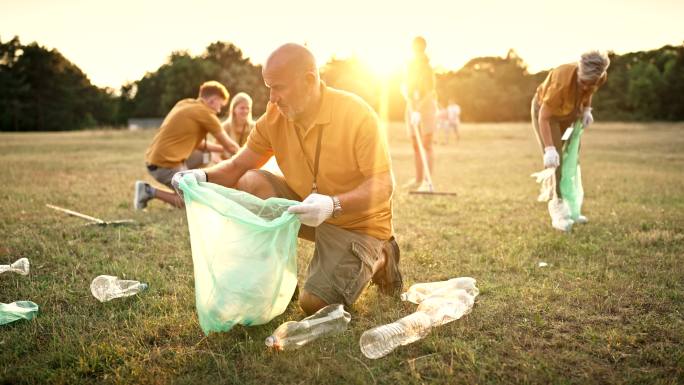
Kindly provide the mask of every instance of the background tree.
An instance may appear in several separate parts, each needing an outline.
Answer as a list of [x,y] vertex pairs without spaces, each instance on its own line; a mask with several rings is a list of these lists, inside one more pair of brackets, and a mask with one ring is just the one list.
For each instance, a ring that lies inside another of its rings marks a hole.
[[684,120],[684,45],[674,46],[668,45],[655,50],[635,52],[622,55],[610,54],[611,63],[608,73],[608,82],[599,90],[594,99],[594,104],[598,118],[602,120],[658,120],[677,121]]
[[[210,44],[201,55],[194,56],[184,51],[173,52],[165,63],[155,71],[147,73],[139,80],[125,84],[118,90],[96,88],[81,70],[54,49],[49,50],[35,43],[24,45],[16,37],[6,42],[0,41],[0,131],[70,130],[107,125],[125,126],[129,118],[163,117],[180,99],[197,97],[198,86],[206,80],[217,80],[226,86],[232,95],[244,90],[254,98],[254,116],[258,118],[264,111],[269,98],[261,76],[261,66],[255,65],[234,44],[218,41]],[[684,120],[684,44],[620,55],[610,54],[611,64],[607,82],[594,97],[595,116],[602,121],[619,120]],[[450,98],[461,104],[463,121],[529,121],[529,105],[536,88],[546,77],[547,71],[530,74],[525,63],[513,49],[504,57],[483,57],[472,59],[460,69],[437,74],[436,85],[439,102],[444,106]],[[357,94],[390,120],[403,120],[405,103],[399,92],[401,77],[398,73],[388,77],[379,77],[356,57],[346,59],[333,58],[321,68],[321,76],[328,85]]]
[[162,117],[180,100],[187,98],[196,98],[199,87],[204,81],[215,80],[225,85],[232,96],[241,91],[247,92],[254,99],[254,115],[258,116],[264,111],[268,97],[266,88],[263,83],[261,76],[261,67],[253,65],[248,59],[244,57],[240,49],[230,43],[216,42],[209,45],[203,54],[199,56],[192,56],[185,51],[173,52],[166,63],[156,71],[148,73],[139,81],[126,85],[126,90],[122,89],[121,97],[125,100],[119,104],[125,106],[131,113],[130,117]]
[[116,101],[109,91],[95,87],[80,69],[61,55],[57,50],[49,50],[35,43],[23,46],[16,37],[6,43],[0,43],[0,108],[0,130],[9,131],[52,131],[78,129],[103,124],[113,124],[116,119]]

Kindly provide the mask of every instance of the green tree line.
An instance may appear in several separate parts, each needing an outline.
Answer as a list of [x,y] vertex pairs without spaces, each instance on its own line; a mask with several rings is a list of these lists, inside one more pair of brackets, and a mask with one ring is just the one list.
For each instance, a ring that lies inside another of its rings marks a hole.
[[119,109],[123,118],[130,118],[163,117],[179,99],[197,97],[199,85],[208,80],[216,80],[225,85],[231,95],[243,91],[248,93],[254,100],[254,113],[256,117],[264,112],[268,98],[268,93],[261,76],[261,66],[252,64],[243,54],[241,50],[232,44],[221,42],[211,43],[200,56],[192,56],[186,52],[173,52],[167,62],[154,72],[148,73],[141,79],[135,82],[125,85],[121,88],[120,105]]
[[[219,80],[233,94],[244,90],[254,98],[254,116],[264,112],[269,93],[261,78],[261,67],[252,63],[239,48],[230,43],[216,42],[209,45],[202,54],[195,56],[183,51],[172,53],[165,64],[137,81],[125,84],[118,90],[94,87],[83,72],[55,49],[50,50],[36,43],[24,44],[16,37],[6,42],[0,41],[0,131],[46,131],[69,130],[101,126],[124,126],[129,118],[163,117],[178,100],[196,96],[199,84],[207,80]],[[654,120],[675,121],[684,120],[684,44],[621,55],[612,54],[608,81],[594,97],[595,114],[599,120]],[[461,106],[463,120],[472,122],[495,121],[520,121],[529,119],[529,104],[536,88],[546,78],[547,72],[529,73],[523,59],[511,49],[505,57],[483,57],[472,59],[459,70],[436,73],[437,96],[442,105],[452,99]],[[328,85],[358,94],[389,119],[398,120],[403,119],[404,103],[399,91],[402,76],[378,77],[356,57],[345,59],[333,58],[321,68],[321,76]]]
[[118,113],[116,109],[118,99],[111,90],[103,90],[92,85],[85,74],[75,65],[62,56],[57,50],[48,50],[35,43],[23,46],[16,37],[7,42],[0,41],[0,131],[51,131],[70,130],[102,124],[114,124]]

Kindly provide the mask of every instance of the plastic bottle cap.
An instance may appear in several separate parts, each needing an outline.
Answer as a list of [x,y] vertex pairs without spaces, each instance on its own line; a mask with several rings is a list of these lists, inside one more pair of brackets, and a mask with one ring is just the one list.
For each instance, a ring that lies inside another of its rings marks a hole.
[[277,339],[273,336],[270,336],[266,338],[265,343],[267,347],[272,348],[276,347],[276,343]]

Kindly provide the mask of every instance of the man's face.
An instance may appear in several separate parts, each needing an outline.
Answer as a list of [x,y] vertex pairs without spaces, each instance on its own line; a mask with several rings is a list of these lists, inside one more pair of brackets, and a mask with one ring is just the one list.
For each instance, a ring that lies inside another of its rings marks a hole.
[[213,95],[205,99],[206,100],[206,104],[218,114],[220,113],[223,107],[227,104],[227,100],[215,95]]
[[601,78],[599,77],[600,78],[590,79],[588,80],[579,78],[578,80],[580,87],[580,89],[584,92],[595,90],[596,87],[597,89],[597,85]]
[[290,119],[294,119],[304,111],[310,102],[311,98],[311,90],[307,83],[306,78],[307,74],[299,72],[282,70],[272,70],[266,69],[263,73],[264,83],[270,89],[269,101],[277,105],[279,111]]

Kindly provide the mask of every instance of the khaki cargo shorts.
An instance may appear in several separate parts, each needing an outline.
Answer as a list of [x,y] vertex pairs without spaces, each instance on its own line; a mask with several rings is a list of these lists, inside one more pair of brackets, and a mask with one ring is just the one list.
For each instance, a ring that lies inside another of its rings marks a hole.
[[180,166],[173,168],[166,168],[153,165],[146,165],[149,174],[160,183],[165,185],[173,191],[173,187],[171,183],[173,177],[177,172],[197,168],[203,165],[202,161],[203,155],[202,151],[194,150],[188,158]]
[[[371,279],[373,266],[383,253],[383,247],[387,241],[383,241],[368,235],[354,232],[330,224],[324,223],[315,228],[302,225],[300,230],[299,237],[315,242],[315,248],[313,257],[307,269],[307,275],[303,286],[304,290],[320,298],[328,304],[341,303],[347,306],[352,305],[358,298]],[[264,170],[251,170],[267,178],[278,197],[299,201],[303,200],[287,184],[283,178]]]

